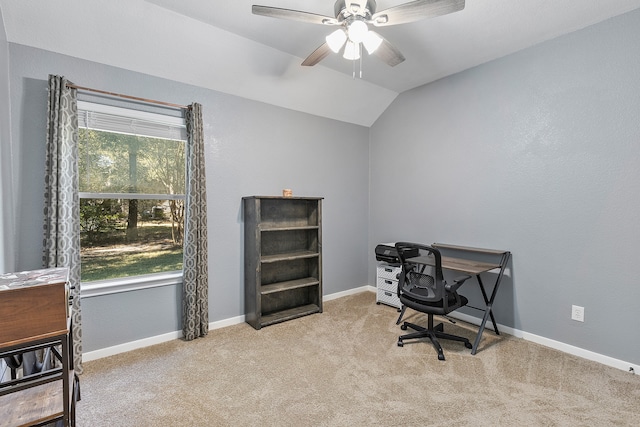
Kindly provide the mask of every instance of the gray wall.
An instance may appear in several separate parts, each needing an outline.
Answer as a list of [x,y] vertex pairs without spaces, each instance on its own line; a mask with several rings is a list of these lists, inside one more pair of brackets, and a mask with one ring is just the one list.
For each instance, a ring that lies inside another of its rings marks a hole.
[[13,229],[13,220],[12,187],[10,130],[9,77],[9,54],[2,13],[0,9],[0,198],[2,202],[0,208],[0,273],[14,271],[14,261],[13,252],[10,244],[12,240],[10,237]]
[[[19,269],[37,268],[41,265],[43,170],[48,74],[63,75],[79,85],[181,104],[198,102],[203,105],[208,194],[210,322],[243,315],[243,247],[241,197],[248,195],[280,195],[283,188],[292,188],[295,196],[323,196],[324,294],[330,294],[367,285],[368,152],[368,128],[313,116],[167,80],[19,45],[9,44],[13,143],[20,150],[18,240],[16,247]],[[179,287],[168,287],[82,299],[84,351],[90,351],[181,329]]]
[[[498,322],[528,332],[633,363],[640,363],[640,349],[634,328],[640,323],[640,291],[636,252],[640,237],[640,33],[640,11],[636,11],[402,94],[371,128],[371,164],[370,247],[381,241],[405,240],[432,243],[437,241],[470,246],[512,250],[511,276],[505,279],[495,311]],[[571,304],[585,306],[585,323],[570,320]],[[479,297],[473,284],[461,288],[477,302]],[[369,281],[373,283],[374,262],[370,260]]]

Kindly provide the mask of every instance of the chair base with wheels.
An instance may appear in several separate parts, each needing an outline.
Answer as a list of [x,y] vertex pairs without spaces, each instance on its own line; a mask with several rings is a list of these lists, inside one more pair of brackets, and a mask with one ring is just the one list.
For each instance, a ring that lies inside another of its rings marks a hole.
[[[442,348],[437,338],[463,342],[466,348],[471,349],[472,345],[467,338],[462,337],[446,333],[443,330],[443,323],[440,323],[434,327],[434,320],[433,315],[428,315],[428,324],[427,328],[411,323],[406,321],[400,326],[402,330],[407,330],[409,327],[417,332],[415,332],[399,336],[397,345],[402,348],[404,344],[404,340],[415,339],[429,338],[437,352],[439,360],[446,360]],[[398,325],[401,321],[401,317],[405,310],[403,309],[397,323]]]

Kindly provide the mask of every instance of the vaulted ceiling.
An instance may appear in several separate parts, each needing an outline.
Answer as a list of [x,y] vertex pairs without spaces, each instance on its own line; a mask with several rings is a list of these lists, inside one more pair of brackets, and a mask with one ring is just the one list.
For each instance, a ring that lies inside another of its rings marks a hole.
[[[365,126],[371,126],[399,93],[638,8],[640,0],[467,0],[463,11],[401,25],[381,27],[376,30],[403,52],[407,60],[392,68],[375,57],[364,55],[362,62],[362,79],[353,77],[353,63],[334,53],[312,68],[299,66],[302,60],[321,44],[333,28],[325,26],[253,15],[250,7],[255,4],[305,11],[321,15],[334,16],[334,0],[238,0],[216,1],[190,0],[0,0],[0,6],[8,41],[179,81],[309,113]],[[408,2],[406,0],[377,0],[377,11]]]

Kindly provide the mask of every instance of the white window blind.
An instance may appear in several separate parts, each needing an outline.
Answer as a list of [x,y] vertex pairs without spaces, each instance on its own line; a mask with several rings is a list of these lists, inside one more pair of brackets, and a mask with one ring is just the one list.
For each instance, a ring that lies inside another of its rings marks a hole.
[[168,116],[154,113],[127,109],[84,101],[78,101],[78,127],[125,134],[184,141],[187,140],[185,118]]

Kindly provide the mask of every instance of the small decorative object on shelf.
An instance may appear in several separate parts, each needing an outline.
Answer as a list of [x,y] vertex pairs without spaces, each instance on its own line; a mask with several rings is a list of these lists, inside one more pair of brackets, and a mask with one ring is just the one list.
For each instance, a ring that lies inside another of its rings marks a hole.
[[310,314],[322,312],[322,241],[321,208],[322,198],[250,196],[243,198],[245,233],[245,320],[256,329]]
[[291,197],[293,196],[292,191],[291,189],[283,189],[283,197]]

